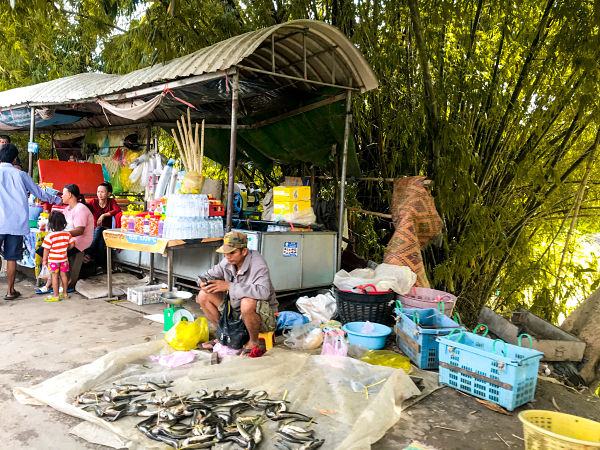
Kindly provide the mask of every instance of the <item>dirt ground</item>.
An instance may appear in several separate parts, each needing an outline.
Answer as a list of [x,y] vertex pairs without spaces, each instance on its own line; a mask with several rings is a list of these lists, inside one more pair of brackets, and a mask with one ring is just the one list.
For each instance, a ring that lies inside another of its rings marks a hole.
[[[112,350],[153,339],[162,338],[161,325],[144,318],[145,314],[161,313],[164,305],[150,305],[139,307],[125,301],[110,303],[99,300],[88,300],[77,294],[72,295],[70,299],[57,303],[45,303],[42,296],[34,295],[32,280],[22,279],[16,287],[24,296],[15,301],[0,300],[0,424],[0,448],[15,449],[104,449],[108,447],[91,444],[69,434],[69,429],[79,423],[78,419],[59,413],[51,408],[22,405],[13,398],[12,389],[16,386],[32,386],[64,371],[88,363]],[[524,448],[522,426],[517,417],[519,411],[529,408],[555,410],[554,401],[561,411],[600,421],[600,398],[579,394],[561,386],[539,380],[535,401],[506,416],[492,411],[474,399],[449,388],[440,389],[405,411],[402,418],[388,432],[385,437],[373,445],[374,449],[402,449],[415,440],[438,449],[487,449]],[[185,306],[196,314],[200,312],[195,303]],[[0,291],[5,291],[5,279],[0,277]]]

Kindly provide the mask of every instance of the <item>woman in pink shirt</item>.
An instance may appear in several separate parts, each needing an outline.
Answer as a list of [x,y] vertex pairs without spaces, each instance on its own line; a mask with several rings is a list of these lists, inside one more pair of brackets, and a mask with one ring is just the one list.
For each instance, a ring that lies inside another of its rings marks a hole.
[[[64,186],[62,198],[63,204],[67,205],[63,212],[67,222],[67,226],[66,230],[74,237],[75,246],[66,253],[70,257],[82,252],[89,247],[93,240],[94,224],[93,216],[90,210],[87,206],[84,198],[81,194],[77,185],[73,184],[69,184]],[[37,290],[37,294],[43,294],[50,291],[50,282],[47,285]],[[77,280],[70,276],[69,283],[69,287],[73,288]],[[75,268],[71,268],[73,273]]]

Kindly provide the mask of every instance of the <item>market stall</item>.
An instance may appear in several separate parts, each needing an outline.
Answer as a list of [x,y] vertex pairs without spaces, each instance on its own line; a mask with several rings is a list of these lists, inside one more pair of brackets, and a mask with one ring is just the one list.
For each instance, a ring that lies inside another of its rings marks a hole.
[[[321,21],[298,20],[240,35],[180,58],[123,75],[87,73],[0,93],[0,110],[10,108],[13,114],[0,116],[0,130],[29,130],[32,143],[36,132],[87,133],[91,127],[97,132],[147,128],[146,141],[149,150],[153,127],[177,130],[177,119],[186,115],[191,128],[205,120],[205,156],[229,167],[224,226],[227,231],[233,227],[235,171],[237,163],[251,162],[260,169],[268,171],[275,165],[306,163],[328,168],[334,160],[341,169],[339,179],[339,217],[345,216],[344,191],[347,174],[359,175],[356,155],[350,133],[352,94],[366,92],[377,87],[377,79],[361,54],[340,31]],[[278,232],[256,230],[261,249],[269,249],[273,240],[281,240],[275,253],[285,275],[301,262],[308,264],[316,246],[327,249],[326,257],[316,259],[326,261],[325,276],[306,286],[330,285],[340,260],[341,233],[344,221],[340,219],[338,232],[301,231],[298,239],[275,236]],[[173,264],[172,275],[191,281],[202,267],[213,262],[213,256],[194,255],[197,238],[206,239],[205,235],[188,239],[172,236],[185,243],[177,245],[165,244],[165,250],[178,248],[177,255],[189,249],[189,257],[167,256],[166,273]],[[151,251],[138,255],[138,262],[160,271]],[[123,248],[116,258],[135,260],[130,252],[143,249]],[[280,284],[274,279],[276,289],[297,288],[295,284]],[[30,173],[36,153],[30,153]],[[117,249],[125,239],[110,243]]]

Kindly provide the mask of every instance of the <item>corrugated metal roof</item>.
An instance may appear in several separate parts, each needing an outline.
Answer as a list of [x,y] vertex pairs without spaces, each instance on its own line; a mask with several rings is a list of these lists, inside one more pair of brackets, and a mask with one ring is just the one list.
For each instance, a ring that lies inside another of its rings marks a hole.
[[378,86],[377,78],[360,52],[339,30],[321,21],[297,20],[233,37],[166,63],[158,64],[123,75],[96,73],[85,73],[33,85],[0,92],[0,109],[33,104],[40,105],[77,103],[116,93],[128,92],[155,84],[204,74],[217,73],[238,65],[271,71],[271,34],[275,40],[275,72],[297,77],[304,77],[303,56],[303,38],[306,43],[307,67],[307,79],[314,81],[352,87],[364,92],[374,89]]

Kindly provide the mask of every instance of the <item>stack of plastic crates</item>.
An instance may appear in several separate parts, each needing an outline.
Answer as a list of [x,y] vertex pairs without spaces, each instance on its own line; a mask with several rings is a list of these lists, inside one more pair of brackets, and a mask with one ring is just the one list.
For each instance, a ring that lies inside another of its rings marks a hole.
[[[544,354],[539,351],[505,343],[500,339],[494,340],[460,330],[455,330],[446,336],[438,337],[439,347],[439,382],[475,396],[495,403],[507,409],[512,410],[534,399],[539,363]],[[519,346],[521,342],[522,334],[519,338]]]
[[397,315],[396,324],[394,328],[396,335],[396,341],[398,346],[410,359],[412,363],[416,365],[421,369],[438,369],[438,344],[436,337],[448,334],[461,326],[458,323],[446,316],[438,310],[432,308],[426,309],[410,309],[406,308]]

